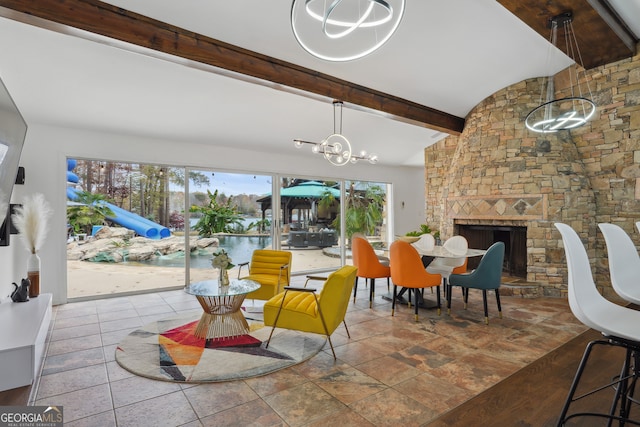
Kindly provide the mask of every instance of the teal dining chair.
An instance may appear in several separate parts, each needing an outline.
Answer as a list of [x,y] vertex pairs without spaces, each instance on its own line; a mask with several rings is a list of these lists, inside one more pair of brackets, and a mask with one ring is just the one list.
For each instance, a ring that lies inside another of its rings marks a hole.
[[463,291],[464,308],[467,308],[468,297],[469,289],[480,289],[483,293],[483,297],[485,324],[489,323],[488,317],[487,290],[494,290],[495,292],[497,305],[500,319],[502,315],[499,293],[499,289],[501,282],[505,248],[504,242],[497,242],[490,246],[483,256],[477,268],[470,272],[462,274],[451,274],[448,281],[447,302],[448,313],[450,313],[452,289],[453,286],[461,286]]

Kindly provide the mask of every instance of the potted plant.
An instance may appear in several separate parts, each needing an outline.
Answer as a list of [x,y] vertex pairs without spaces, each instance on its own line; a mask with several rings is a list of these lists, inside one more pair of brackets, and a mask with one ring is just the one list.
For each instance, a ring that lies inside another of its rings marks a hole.
[[432,231],[429,225],[425,224],[421,224],[419,229],[407,232],[404,236],[397,236],[401,239],[412,243],[419,240],[420,236],[424,234],[432,234],[436,240],[436,244],[439,244],[440,235],[439,231]]
[[25,247],[30,253],[27,263],[27,276],[30,282],[29,287],[29,297],[33,298],[38,296],[40,292],[40,282],[39,278],[40,268],[40,260],[38,253],[44,242],[48,229],[48,221],[52,213],[50,206],[42,194],[38,193],[30,197],[26,197],[22,205],[17,207],[13,216],[13,222]]

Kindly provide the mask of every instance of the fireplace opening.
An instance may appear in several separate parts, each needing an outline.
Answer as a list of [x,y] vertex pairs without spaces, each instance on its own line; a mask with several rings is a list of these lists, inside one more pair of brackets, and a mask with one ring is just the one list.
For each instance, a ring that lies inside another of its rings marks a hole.
[[[466,238],[470,248],[483,249],[487,249],[494,243],[500,241],[505,243],[505,256],[503,266],[503,272],[511,276],[527,278],[526,226],[511,226],[458,224],[458,234]],[[468,261],[468,269],[476,268],[481,258],[479,257],[471,257]]]

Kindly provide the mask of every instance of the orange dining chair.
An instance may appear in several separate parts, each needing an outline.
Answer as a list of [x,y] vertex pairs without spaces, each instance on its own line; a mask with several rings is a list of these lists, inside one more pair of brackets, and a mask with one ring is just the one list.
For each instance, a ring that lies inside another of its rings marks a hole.
[[400,240],[395,240],[390,247],[390,262],[391,276],[393,283],[392,316],[395,314],[395,308],[397,292],[397,286],[414,290],[415,300],[415,320],[418,321],[419,296],[417,289],[431,288],[436,287],[438,315],[441,311],[440,290],[442,279],[441,274],[432,274],[426,271],[423,265],[421,257],[417,251],[410,243]]
[[357,275],[355,280],[353,298],[355,303],[357,288],[357,282],[359,277],[365,278],[366,283],[370,281],[369,287],[370,291],[369,299],[371,308],[375,293],[375,278],[386,278],[388,288],[391,275],[390,267],[381,263],[372,246],[366,238],[355,235],[352,239],[352,253],[353,265],[358,268]]

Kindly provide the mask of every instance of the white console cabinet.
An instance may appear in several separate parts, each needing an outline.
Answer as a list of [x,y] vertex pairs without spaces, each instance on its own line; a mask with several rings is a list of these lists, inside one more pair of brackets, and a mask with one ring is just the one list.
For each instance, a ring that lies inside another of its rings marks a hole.
[[46,338],[52,315],[52,295],[46,293],[22,303],[15,303],[9,300],[0,304],[0,391],[3,391],[31,384],[39,373],[44,356]]

